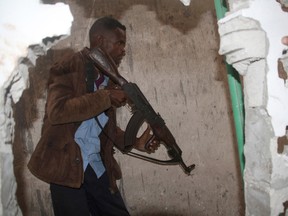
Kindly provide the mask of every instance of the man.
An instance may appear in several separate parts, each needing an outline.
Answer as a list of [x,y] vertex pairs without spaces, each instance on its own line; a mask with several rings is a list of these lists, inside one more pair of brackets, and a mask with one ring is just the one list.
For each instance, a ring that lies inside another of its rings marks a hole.
[[[115,109],[126,104],[126,94],[121,90],[106,77],[101,72],[88,57],[89,52],[95,48],[99,48],[111,57],[118,67],[125,54],[126,34],[124,25],[112,18],[104,17],[97,20],[92,26],[89,33],[90,49],[86,48],[60,63],[56,64],[51,68],[48,83],[48,93],[41,138],[28,164],[30,171],[38,178],[50,184],[51,195],[55,216],[115,215],[120,216],[129,215],[116,184],[116,180],[121,178],[121,171],[116,161],[113,157],[114,152],[113,145],[121,150],[125,150],[123,131],[116,126]],[[154,152],[159,146],[158,141],[154,139],[149,143],[148,148],[143,147],[151,136],[148,128],[137,141],[133,147],[141,151]],[[92,82],[92,90],[87,83],[92,79],[88,77],[89,70],[95,78]]]

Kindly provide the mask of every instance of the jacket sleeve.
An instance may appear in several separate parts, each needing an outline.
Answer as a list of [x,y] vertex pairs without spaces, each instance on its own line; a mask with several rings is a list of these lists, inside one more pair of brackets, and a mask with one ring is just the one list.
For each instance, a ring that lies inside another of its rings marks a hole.
[[[52,124],[59,124],[83,121],[93,117],[108,109],[111,105],[109,94],[108,90],[99,90],[95,92],[91,93],[86,93],[86,88],[85,77],[83,81],[79,80],[79,71],[76,70],[83,70],[83,63],[82,66],[66,66],[60,65],[53,67],[50,71],[50,78],[48,84],[48,91],[47,102],[46,106],[48,118]],[[79,93],[79,88],[83,88],[84,85],[84,94]]]
[[124,131],[122,131],[117,125],[116,129],[116,133],[115,144],[119,150],[120,149],[121,151],[125,151],[124,136]]

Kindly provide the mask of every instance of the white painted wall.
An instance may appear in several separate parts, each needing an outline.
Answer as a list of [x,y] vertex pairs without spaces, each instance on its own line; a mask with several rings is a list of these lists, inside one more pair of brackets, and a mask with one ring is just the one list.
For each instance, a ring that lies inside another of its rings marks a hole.
[[244,1],[234,0],[229,1],[230,9],[225,18],[221,19],[218,23],[221,40],[219,53],[226,56],[227,62],[233,65],[243,77],[244,94],[245,102],[245,152],[246,164],[244,177],[245,183],[245,191],[246,215],[278,215],[284,211],[283,203],[288,200],[288,159],[287,150],[282,153],[277,153],[277,141],[278,137],[285,136],[288,123],[288,90],[284,80],[279,78],[277,64],[278,59],[283,57],[281,52],[287,48],[281,42],[281,38],[288,34],[288,13],[283,12],[279,3],[274,0],[248,0]]
[[[286,134],[286,127],[288,124],[288,89],[282,79],[280,79],[278,75],[277,62],[278,58],[282,58],[282,51],[287,48],[281,42],[281,38],[286,35],[288,35],[288,13],[283,12],[280,6],[277,2],[273,0],[265,1],[261,1],[252,1],[250,7],[242,12],[243,16],[251,18],[257,20],[260,24],[261,27],[266,34],[268,46],[266,51],[267,73],[268,101],[267,108],[268,112],[271,117],[272,125],[276,136],[282,136]],[[257,86],[251,86],[251,88],[257,88]],[[252,47],[257,48],[256,46],[252,44]]]

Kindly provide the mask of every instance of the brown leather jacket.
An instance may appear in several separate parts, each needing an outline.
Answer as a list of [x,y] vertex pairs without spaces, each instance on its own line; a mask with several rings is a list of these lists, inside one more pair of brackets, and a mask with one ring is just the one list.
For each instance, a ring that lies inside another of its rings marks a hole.
[[45,182],[58,184],[75,188],[79,188],[82,184],[84,175],[82,159],[80,149],[74,139],[74,135],[81,122],[97,115],[104,111],[108,112],[109,120],[105,128],[106,134],[109,134],[110,139],[101,134],[101,155],[109,177],[112,192],[117,190],[116,179],[121,178],[121,171],[116,161],[113,156],[113,141],[121,149],[123,145],[123,131],[116,127],[115,112],[111,105],[108,90],[101,90],[91,93],[86,93],[86,74],[85,67],[86,59],[79,51],[64,61],[53,66],[50,71],[50,75],[48,83],[48,95],[45,110],[45,114],[41,138],[34,151],[28,164],[28,167],[32,174]]

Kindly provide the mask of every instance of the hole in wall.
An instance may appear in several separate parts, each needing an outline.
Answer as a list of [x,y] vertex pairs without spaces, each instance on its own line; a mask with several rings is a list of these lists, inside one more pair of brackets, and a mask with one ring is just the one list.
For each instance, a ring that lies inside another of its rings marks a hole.
[[277,150],[278,154],[283,154],[288,155],[288,126],[286,126],[286,135],[282,136],[283,137],[278,137],[277,144],[278,142],[278,145]]

